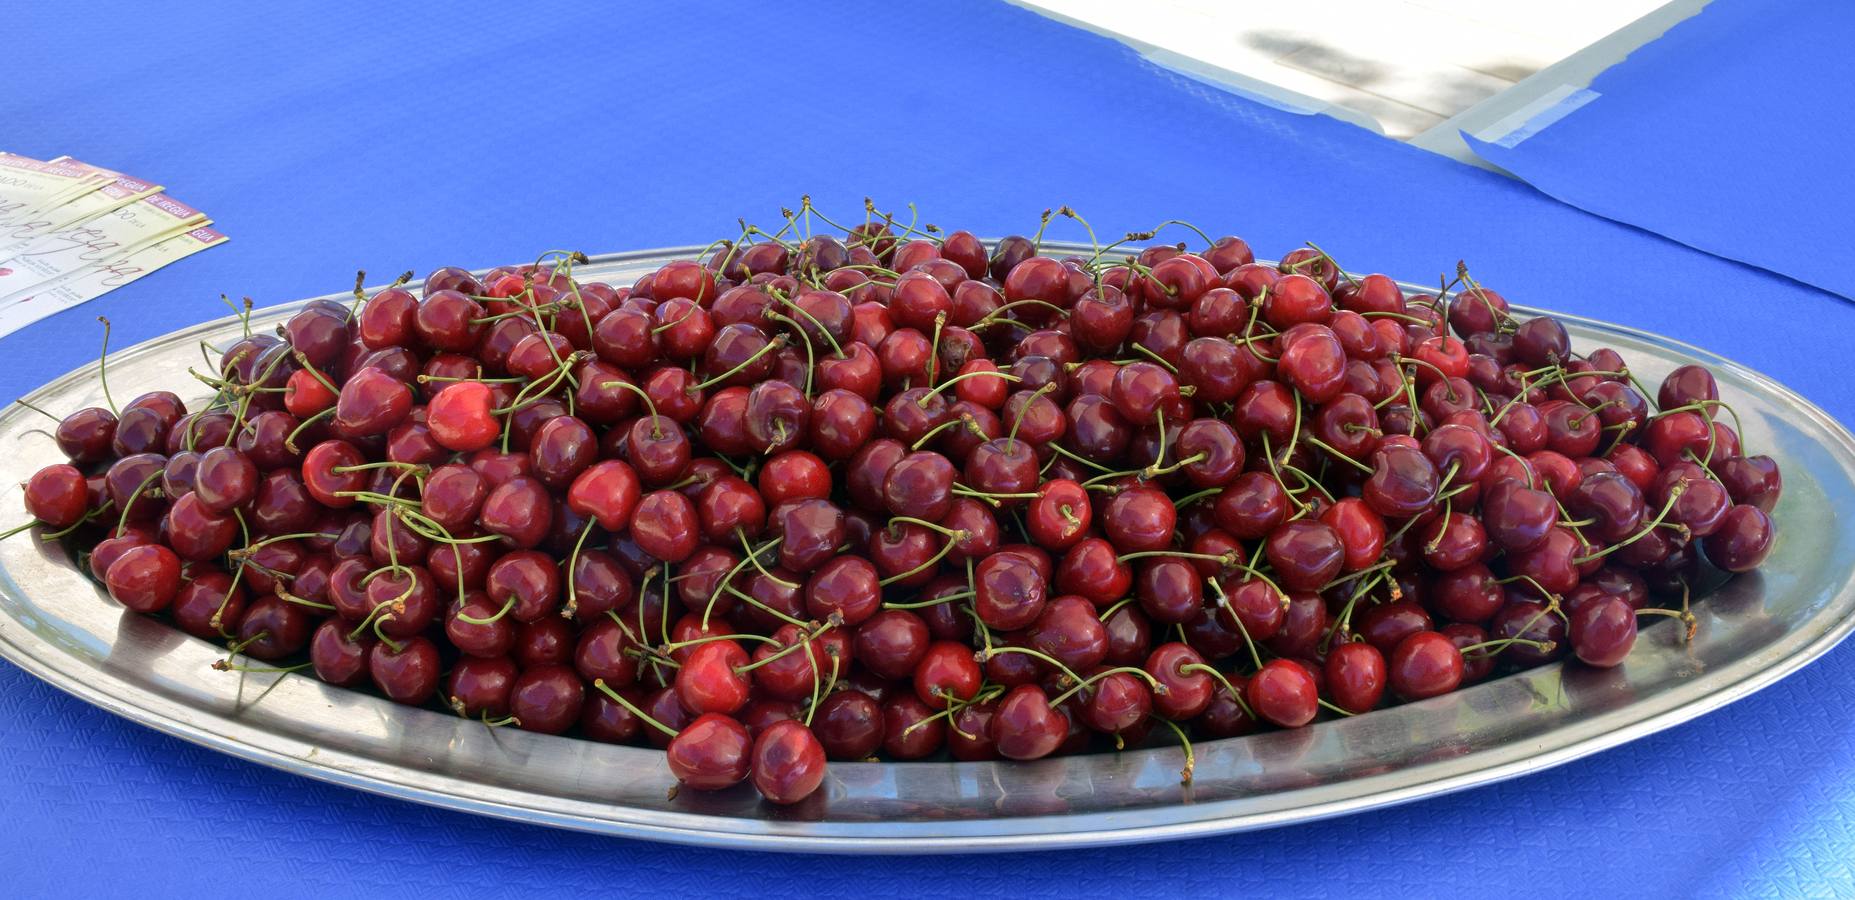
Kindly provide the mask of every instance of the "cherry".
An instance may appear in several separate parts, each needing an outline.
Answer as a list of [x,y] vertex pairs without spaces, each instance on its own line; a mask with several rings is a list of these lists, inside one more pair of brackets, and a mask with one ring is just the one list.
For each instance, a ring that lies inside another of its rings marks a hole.
[[837,554],[846,537],[843,511],[828,500],[808,499],[785,504],[775,509],[772,516],[773,533],[781,539],[779,550],[780,565],[790,570],[800,572],[813,570]]
[[1432,462],[1419,450],[1400,445],[1382,445],[1373,458],[1374,473],[1366,480],[1361,497],[1374,511],[1387,518],[1406,518],[1425,512],[1435,500],[1439,489],[1437,472]]
[[1287,518],[1289,500],[1280,483],[1265,472],[1250,472],[1242,474],[1226,489],[1218,495],[1213,507],[1213,513],[1218,526],[1238,538],[1248,540],[1259,539],[1269,534]]
[[1027,639],[1030,647],[1062,663],[1074,672],[1092,668],[1105,660],[1109,647],[1107,632],[1092,604],[1084,598],[1072,594],[1052,599],[1028,630]]
[[675,675],[675,687],[679,701],[694,714],[701,715],[712,713],[734,714],[747,705],[751,687],[748,678],[736,671],[749,663],[748,653],[735,641],[715,641],[698,645],[692,649]]
[[1146,722],[1152,710],[1153,698],[1151,690],[1145,682],[1125,672],[1107,672],[1102,674],[1083,691],[1078,712],[1082,724],[1093,730],[1108,734],[1120,734],[1132,732]]
[[872,563],[858,556],[840,556],[828,561],[807,579],[805,591],[807,613],[815,619],[826,620],[835,614],[846,626],[857,626],[879,613],[881,602],[881,591],[877,570]]
[[313,670],[322,681],[340,687],[351,687],[367,682],[369,654],[375,642],[370,636],[350,637],[350,627],[338,619],[328,619],[318,626],[310,641],[309,652]]
[[997,552],[979,561],[975,570],[973,608],[978,617],[987,627],[1002,631],[1013,631],[1031,624],[1042,613],[1047,601],[1045,577],[1015,553]]
[[1710,563],[1729,572],[1745,572],[1757,567],[1769,555],[1774,543],[1774,530],[1769,516],[1757,506],[1740,503],[1727,511],[1716,531],[1702,539],[1701,547]]
[[[189,492],[169,507],[163,523],[168,536],[169,544],[179,557],[189,562],[203,562],[216,558],[228,550],[238,535],[238,523],[232,516],[218,514],[208,510],[195,494]],[[30,506],[31,494],[29,487],[28,500]]]
[[1736,457],[1713,463],[1713,470],[1728,491],[1734,503],[1753,506],[1768,514],[1774,508],[1782,489],[1781,476],[1775,463],[1769,456]]
[[930,633],[922,618],[907,610],[891,609],[878,612],[859,627],[853,640],[853,652],[857,662],[880,677],[891,679],[910,677],[929,647]]
[[428,407],[428,425],[435,440],[448,449],[459,452],[472,452],[491,446],[503,429],[494,416],[495,395],[488,385],[473,380],[447,384],[433,396]]
[[1407,700],[1417,700],[1437,696],[1455,690],[1462,682],[1464,674],[1464,655],[1448,637],[1436,631],[1423,630],[1404,637],[1390,656],[1389,685],[1397,695]]
[[1130,487],[1115,493],[1105,506],[1102,515],[1102,527],[1108,539],[1119,549],[1129,552],[1162,550],[1171,543],[1177,517],[1176,510],[1171,500],[1163,491],[1150,487]]
[[413,399],[411,389],[404,383],[378,368],[364,368],[348,379],[342,386],[336,406],[335,425],[343,431],[356,436],[383,433],[404,419],[410,413]]
[[858,690],[840,690],[825,697],[819,704],[813,726],[814,732],[827,757],[834,760],[868,760],[881,747],[884,736],[884,724],[881,706],[875,699]]
[[1265,553],[1282,584],[1290,590],[1317,590],[1340,573],[1345,561],[1346,548],[1339,533],[1332,527],[1318,520],[1301,519],[1284,523],[1269,534],[1264,546]]
[[1087,537],[1076,543],[1063,555],[1055,570],[1055,588],[1065,594],[1081,595],[1097,607],[1107,607],[1125,595],[1132,585],[1132,570],[1127,564],[1120,561],[1112,544],[1098,537]]
[[1335,646],[1329,653],[1324,664],[1325,682],[1337,706],[1354,714],[1366,712],[1376,707],[1382,698],[1388,684],[1387,662],[1381,651],[1371,643],[1359,642],[1347,642]]
[[510,699],[513,687],[520,674],[518,667],[506,657],[467,657],[459,661],[446,677],[442,697],[454,710],[467,717],[481,717],[485,719],[500,719],[510,714]]
[[299,653],[307,644],[311,636],[312,620],[304,607],[275,597],[264,597],[251,604],[237,624],[234,636],[246,655],[265,661],[279,661]]
[[913,672],[914,691],[924,704],[937,709],[945,708],[950,702],[971,700],[977,693],[983,680],[982,672],[972,650],[966,645],[950,641],[938,641],[928,646]]
[[1051,706],[1048,697],[1038,685],[1026,684],[1011,688],[999,702],[988,725],[988,731],[998,754],[1009,759],[1026,760],[1042,758],[1056,751],[1069,733],[1070,723],[1064,712]]
[[911,692],[902,692],[882,700],[884,731],[883,750],[892,757],[901,760],[920,759],[938,750],[947,738],[944,718],[936,717],[935,710],[924,703]]
[[823,747],[812,730],[798,721],[787,720],[773,724],[755,739],[751,752],[750,776],[756,789],[770,802],[780,805],[795,804],[812,795],[822,783],[825,773],[826,754]]
[[1154,708],[1160,715],[1173,719],[1188,719],[1201,713],[1210,703],[1215,681],[1205,672],[1209,669],[1199,653],[1183,643],[1171,642],[1155,647],[1146,658],[1142,668],[1159,685],[1153,691]]
[[1564,655],[1567,626],[1558,611],[1536,601],[1525,599],[1515,599],[1506,604],[1492,619],[1488,629],[1492,638],[1499,639],[1518,638],[1534,642],[1540,646],[1518,643],[1507,644],[1500,649],[1500,657],[1523,666],[1537,665]]
[[145,544],[128,548],[111,562],[103,579],[112,598],[132,610],[139,612],[155,612],[167,608],[179,592],[182,578],[180,558],[171,550],[158,544]]
[[1249,707],[1262,719],[1283,727],[1298,728],[1313,720],[1318,711],[1318,692],[1313,674],[1298,662],[1277,658],[1266,663],[1247,680],[1245,692]]
[[698,716],[678,731],[668,743],[666,757],[670,770],[680,783],[696,790],[721,790],[746,781],[752,767],[752,741],[746,727],[731,717],[718,713],[707,713]]
[[57,464],[42,468],[32,475],[25,486],[25,503],[27,512],[51,529],[62,529],[75,524],[83,518],[88,504],[88,485],[84,476],[76,467],[66,464]]
[[1627,601],[1612,595],[1603,595],[1575,609],[1570,616],[1569,637],[1574,654],[1583,662],[1601,668],[1610,668],[1622,663],[1634,645],[1637,633],[1636,612]]
[[934,521],[941,519],[950,510],[953,498],[952,487],[956,474],[954,466],[941,454],[930,451],[916,451],[905,456],[890,467],[884,481],[883,492],[886,508],[894,515]]
[[230,576],[216,569],[208,570],[196,567],[180,589],[169,608],[177,626],[189,634],[209,640],[222,638],[232,625],[242,620],[246,604],[246,593],[243,586],[234,584]]

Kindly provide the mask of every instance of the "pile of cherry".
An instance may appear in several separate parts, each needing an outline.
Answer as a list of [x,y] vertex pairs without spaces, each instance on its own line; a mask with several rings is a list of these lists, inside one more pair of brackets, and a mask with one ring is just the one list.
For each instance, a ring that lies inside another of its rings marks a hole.
[[1190,743],[1414,701],[1571,654],[1591,666],[1617,666],[1635,644],[1640,614],[1694,620],[1688,601],[1697,582],[1757,566],[1770,551],[1780,475],[1768,456],[1747,456],[1706,369],[1679,367],[1650,396],[1613,349],[1576,353],[1554,318],[1520,319],[1462,268],[1433,295],[1406,296],[1386,275],[1352,276],[1315,248],[1264,266],[1239,238],[1054,258],[1022,236],[987,247],[970,233],[903,227],[886,218],[816,236],[791,217],[777,234],[754,229],[619,288],[574,280],[575,255],[474,276],[455,267],[345,303],[313,301],[274,334],[248,333],[198,376],[213,396],[194,412],[168,391],[69,414],[55,432],[69,463],[45,467],[26,484],[26,506],[43,531],[72,535],[114,600],[231,649],[220,670],[297,671],[496,725],[664,747],[679,783],[703,791],[750,781],[772,803],[794,803],[817,791],[828,759],[1026,759],[1175,738]]

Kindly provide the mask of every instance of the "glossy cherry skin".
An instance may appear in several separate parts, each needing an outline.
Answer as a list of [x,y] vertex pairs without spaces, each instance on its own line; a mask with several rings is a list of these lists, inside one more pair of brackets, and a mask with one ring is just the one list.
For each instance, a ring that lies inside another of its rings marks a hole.
[[1374,473],[1368,478],[1361,495],[1368,506],[1385,518],[1408,518],[1424,511],[1434,503],[1439,489],[1438,473],[1431,461],[1420,451],[1399,445],[1384,445],[1373,456]]
[[997,754],[1009,759],[1026,760],[1037,759],[1050,755],[1062,744],[1069,732],[1069,720],[1062,711],[1052,707],[1042,688],[1032,683],[1012,687],[1000,701],[988,726]]
[[246,655],[260,660],[279,661],[299,653],[309,643],[313,622],[305,607],[273,597],[264,597],[251,604],[245,611],[234,632]]
[[1110,498],[1102,511],[1101,525],[1107,539],[1123,552],[1160,550],[1170,546],[1177,520],[1177,512],[1170,498],[1162,491],[1149,487],[1131,487],[1119,491]]
[[672,773],[680,783],[693,789],[708,791],[725,789],[746,780],[751,770],[753,743],[745,726],[725,714],[707,713],[697,717],[677,732],[666,747],[666,760]]
[[1319,709],[1316,681],[1310,671],[1297,662],[1277,658],[1266,663],[1246,682],[1245,692],[1250,708],[1262,719],[1285,728],[1298,728],[1313,720]]
[[1108,635],[1092,603],[1080,596],[1066,595],[1051,600],[1037,619],[1028,629],[1029,646],[1061,662],[1073,671],[1081,671],[1093,668],[1105,659],[1109,648]]
[[1547,606],[1536,601],[1516,599],[1511,601],[1499,610],[1489,624],[1490,637],[1494,639],[1521,638],[1543,644],[1545,649],[1525,644],[1509,644],[1498,650],[1502,659],[1510,660],[1521,666],[1532,666],[1563,656],[1566,651],[1567,624],[1557,613],[1549,610]]
[[674,685],[680,702],[693,714],[700,715],[712,713],[734,714],[746,705],[750,697],[751,686],[749,678],[735,671],[749,664],[748,653],[736,641],[711,641],[693,647],[676,673]]
[[1097,537],[1088,537],[1078,542],[1064,553],[1056,568],[1055,587],[1063,594],[1081,595],[1098,607],[1105,608],[1125,596],[1132,585],[1133,571],[1127,564],[1119,561],[1114,547],[1105,540]]
[[966,701],[971,699],[978,691],[983,680],[983,674],[971,648],[963,644],[949,641],[939,641],[930,645],[914,669],[913,676],[914,690],[923,703],[936,709],[946,708],[950,700]]
[[427,420],[434,439],[448,449],[459,452],[472,452],[490,446],[500,435],[502,426],[493,413],[495,394],[489,386],[481,382],[466,381],[448,384],[433,396],[428,406]]
[[1573,559],[1584,551],[1581,542],[1568,530],[1554,525],[1548,532],[1544,541],[1536,548],[1521,552],[1509,552],[1505,558],[1507,568],[1510,574],[1527,576],[1538,582],[1543,589],[1557,593],[1567,592],[1576,587],[1580,575]]
[[1389,670],[1389,685],[1397,695],[1406,700],[1417,700],[1440,695],[1455,690],[1462,682],[1464,671],[1463,655],[1446,635],[1434,631],[1421,631],[1404,638],[1391,655]]
[[207,509],[195,494],[187,493],[170,506],[164,520],[170,546],[181,558],[190,562],[202,562],[214,559],[229,549],[238,535],[238,524],[234,516],[217,514]]
[[53,435],[60,449],[72,461],[78,463],[100,462],[112,453],[112,444],[119,417],[105,408],[91,407],[74,412],[61,420]]
[[1359,642],[1345,642],[1337,645],[1330,651],[1324,664],[1325,682],[1336,706],[1353,713],[1362,713],[1377,707],[1389,683],[1386,659],[1378,648],[1369,643]]
[[391,700],[407,705],[421,705],[435,693],[438,686],[441,664],[436,646],[421,635],[406,640],[398,650],[386,642],[376,643],[369,653],[369,672],[376,687]]
[[892,680],[910,677],[926,652],[931,639],[929,629],[920,616],[908,610],[891,609],[879,611],[858,628],[852,644],[853,654],[860,665],[881,677]]
[[[494,719],[510,715],[510,693],[521,671],[508,657],[466,657],[459,660],[445,679],[441,696],[444,703],[464,716]],[[337,623],[333,620],[324,627]]]
[[1638,629],[1636,614],[1628,602],[1619,597],[1604,595],[1582,605],[1571,613],[1568,634],[1573,653],[1586,664],[1601,668],[1610,668],[1622,663],[1634,645]]
[[579,721],[585,696],[585,685],[571,669],[560,665],[546,665],[525,669],[512,686],[509,702],[510,714],[516,717],[518,725],[525,730],[558,735]]
[[1032,566],[1026,564],[1022,557],[1012,553],[998,552],[978,562],[975,571],[973,607],[979,618],[990,628],[1002,631],[1013,631],[1031,624],[1042,613],[1047,601],[1047,579]]
[[1265,553],[1275,571],[1282,586],[1290,590],[1317,590],[1339,574],[1345,562],[1346,549],[1338,532],[1330,526],[1318,520],[1300,519],[1285,523],[1270,533],[1264,547]]
[[881,747],[884,736],[884,722],[881,706],[875,698],[858,690],[839,690],[825,697],[820,703],[812,723],[814,732],[829,759],[840,760],[867,760]]
[[376,368],[366,368],[355,374],[344,383],[336,405],[335,425],[344,432],[358,436],[383,433],[404,419],[410,412],[413,399],[411,389],[403,382]]
[[65,463],[43,467],[32,475],[25,486],[24,497],[27,512],[52,530],[61,529],[74,524],[83,518],[88,504],[88,487],[85,476],[75,467]]
[[1770,457],[1761,455],[1734,458],[1713,463],[1713,469],[1728,491],[1734,503],[1753,506],[1768,514],[1772,512],[1782,491],[1782,479],[1777,465]]
[[695,508],[688,498],[675,490],[658,490],[645,495],[640,499],[630,525],[630,532],[640,549],[658,559],[679,564],[694,553],[697,546],[699,521]]
[[1482,498],[1481,521],[1490,542],[1508,551],[1526,551],[1541,546],[1558,519],[1558,508],[1552,495],[1515,481],[1504,481],[1487,488]]
[[1386,537],[1386,529],[1383,519],[1360,499],[1348,497],[1339,500],[1320,515],[1320,521],[1335,531],[1344,549],[1343,571],[1352,572],[1362,570],[1377,562],[1383,553]]
[[1248,472],[1238,477],[1232,485],[1221,493],[1214,502],[1213,511],[1218,526],[1238,538],[1246,540],[1260,539],[1275,530],[1287,517],[1289,504],[1287,494],[1276,480],[1266,472]]
[[806,499],[782,505],[773,511],[771,523],[774,534],[781,538],[779,553],[780,565],[795,572],[811,571],[833,557],[845,543],[846,535],[843,511],[828,500]]
[[805,591],[807,612],[814,619],[823,621],[836,614],[847,627],[859,625],[878,613],[881,605],[881,591],[878,572],[872,562],[857,556],[841,556],[830,560],[820,567],[807,579]]
[[826,767],[826,753],[810,728],[797,721],[787,720],[775,723],[760,734],[754,741],[751,752],[750,777],[754,785],[764,798],[777,805],[795,804],[812,795],[822,783]]
[[928,451],[916,451],[905,456],[890,468],[885,479],[883,490],[886,507],[894,515],[937,521],[946,515],[952,504],[952,486],[957,473],[952,463],[939,453]]
[[1025,511],[1024,520],[1031,539],[1039,545],[1053,552],[1061,552],[1073,546],[1087,534],[1093,521],[1093,512],[1089,494],[1080,483],[1067,479],[1050,479],[1039,486]]
[[1775,534],[1771,520],[1765,512],[1753,505],[1741,504],[1728,510],[1716,531],[1704,538],[1700,544],[1709,562],[1729,572],[1745,572],[1757,567],[1769,554],[1773,546]]
[[930,755],[941,747],[946,737],[945,717],[934,718],[935,710],[925,704],[911,692],[898,692],[881,701],[884,725],[883,749],[889,756],[901,760],[917,759]]
[[1438,575],[1431,585],[1428,602],[1434,610],[1450,621],[1476,623],[1486,622],[1505,602],[1505,592],[1485,565],[1478,563]]
[[136,612],[152,613],[167,608],[179,592],[182,578],[180,558],[171,550],[158,544],[146,544],[129,548],[110,563],[103,579],[111,597]]
[[1154,708],[1160,715],[1176,720],[1189,719],[1201,713],[1210,702],[1216,682],[1204,671],[1204,659],[1197,651],[1182,643],[1170,642],[1154,648],[1141,666],[1161,687],[1154,690]]

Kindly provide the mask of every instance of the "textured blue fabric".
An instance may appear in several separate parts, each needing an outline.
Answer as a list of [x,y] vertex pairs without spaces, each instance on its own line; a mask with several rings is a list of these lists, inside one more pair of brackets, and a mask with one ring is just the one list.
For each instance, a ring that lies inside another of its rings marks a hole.
[[[1314,239],[1347,263],[1423,281],[1467,258],[1483,282],[1516,301],[1617,320],[1711,347],[1780,378],[1846,421],[1855,420],[1855,386],[1835,335],[1855,334],[1855,308],[1826,293],[1558,204],[1529,187],[1332,122],[1270,110],[1154,69],[1119,46],[1001,4],[655,7],[615,13],[589,5],[471,6],[406,3],[280,11],[259,4],[12,8],[14,59],[0,85],[0,145],[26,155],[67,153],[160,180],[217,218],[232,242],[0,341],[0,397],[10,398],[89,359],[102,312],[127,343],[222,313],[219,292],[269,303],[346,288],[358,266],[377,275],[520,260],[557,245],[600,251],[703,242],[726,232],[739,214],[766,221],[807,190],[835,209],[919,201],[929,220],[993,234],[1031,230],[1041,209],[1069,202],[1113,234],[1177,216],[1248,238],[1267,256]],[[1123,893],[1195,896],[1211,883],[1305,895],[1704,896],[1831,893],[1855,877],[1855,651],[1846,646],[1802,673],[1722,712],[1597,757],[1492,787],[1337,821],[1222,838],[1076,853],[856,860],[699,851],[497,823],[337,789],[224,757],[115,719],[0,665],[0,836],[8,852],[3,893],[463,895],[534,890],[698,896],[760,890],[840,896],[990,893],[1004,875],[1020,897]]]
[[1855,118],[1848,114],[1855,62],[1847,47],[1855,40],[1855,3],[1805,0],[1718,0],[1595,79],[1585,105],[1518,142],[1468,140],[1480,155],[1567,203],[1725,257],[1742,260],[1855,299],[1855,245],[1846,238],[1847,204],[1855,190],[1849,147],[1855,142]]

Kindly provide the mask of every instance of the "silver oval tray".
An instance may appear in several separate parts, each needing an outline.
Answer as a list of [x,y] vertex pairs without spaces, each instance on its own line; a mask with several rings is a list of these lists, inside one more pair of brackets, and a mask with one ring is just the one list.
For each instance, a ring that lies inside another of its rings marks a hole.
[[[77,571],[61,549],[25,534],[0,543],[0,655],[53,686],[126,718],[217,750],[296,773],[408,800],[534,823],[665,841],[774,850],[885,853],[1034,849],[1157,840],[1251,829],[1360,811],[1487,783],[1559,764],[1662,730],[1748,695],[1822,655],[1855,628],[1855,531],[1841,512],[1855,507],[1855,438],[1821,410],[1770,379],[1705,351],[1632,329],[1562,316],[1581,351],[1605,344],[1621,351],[1648,385],[1684,361],[1708,364],[1744,422],[1744,445],[1772,455],[1782,467],[1787,489],[1777,510],[1778,542],[1766,565],[1698,602],[1699,633],[1686,645],[1672,619],[1648,624],[1627,663],[1610,671],[1554,664],[1425,701],[1304,728],[1198,744],[1195,782],[1180,786],[1181,751],[1174,747],[1013,763],[832,763],[822,791],[793,809],[768,806],[747,786],[716,794],[687,791],[667,797],[672,780],[660,752],[498,728],[325,685],[310,677],[223,673],[208,668],[223,650],[117,605]],[[200,393],[184,370],[199,360],[199,340],[222,344],[240,332],[234,319],[189,328],[112,355],[109,372],[118,398],[165,387],[191,399]],[[10,404],[0,415],[0,484],[19,485],[38,467],[61,459],[41,416]],[[60,414],[102,401],[93,365],[55,380],[25,399]],[[577,271],[581,278],[627,283],[667,260],[694,254],[687,248],[602,256]],[[260,310],[253,325],[269,329],[301,304]],[[8,494],[8,518],[18,517],[18,493]]]

